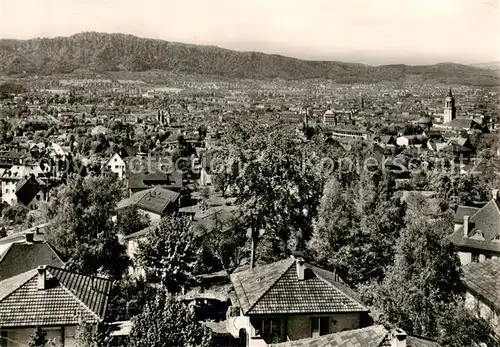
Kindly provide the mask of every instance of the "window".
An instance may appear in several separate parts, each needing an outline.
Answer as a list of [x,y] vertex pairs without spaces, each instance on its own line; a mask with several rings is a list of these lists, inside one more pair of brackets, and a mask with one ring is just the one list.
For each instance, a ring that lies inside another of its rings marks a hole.
[[281,327],[280,320],[278,319],[263,319],[254,327],[257,331],[257,333],[263,337],[275,336],[280,337],[281,335]]
[[478,263],[479,261],[479,254],[477,253],[472,253],[472,262],[474,263]]
[[320,336],[325,335],[329,333],[329,317],[316,317],[312,319],[312,331],[313,335],[318,335]]
[[0,347],[6,347],[8,344],[8,339],[7,341],[8,336],[7,331],[1,331],[0,334]]

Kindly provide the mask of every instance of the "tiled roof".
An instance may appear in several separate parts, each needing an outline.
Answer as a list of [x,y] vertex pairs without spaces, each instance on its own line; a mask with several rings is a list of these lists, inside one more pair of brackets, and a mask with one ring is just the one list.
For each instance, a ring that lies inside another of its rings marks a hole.
[[450,122],[443,124],[443,126],[450,127],[458,129],[476,129],[481,127],[478,123],[471,119],[463,118],[455,118]]
[[440,347],[440,344],[435,341],[428,339],[420,337],[408,335],[407,338],[407,347]]
[[194,229],[201,232],[206,231],[212,231],[215,227],[219,226],[223,229],[221,231],[227,230],[230,226],[230,222],[235,216],[237,212],[238,208],[237,206],[222,206],[215,208],[211,209],[210,213],[204,214],[195,215],[193,223]]
[[60,325],[78,324],[80,316],[84,318],[88,323],[96,323],[103,320],[111,287],[111,281],[106,279],[82,275],[63,269],[47,266],[46,271],[47,276],[46,289],[42,290],[37,289],[38,277],[37,270],[32,270],[0,282],[0,326],[9,327]]
[[[483,207],[470,217],[469,222],[470,223],[469,237],[464,237],[463,225],[450,236],[451,242],[456,246],[491,251],[496,252],[500,252],[500,242],[496,241],[492,241],[500,234],[500,203],[494,199],[492,199]],[[484,240],[472,239],[470,236],[473,236],[477,231],[481,231],[484,237]]]
[[498,309],[500,309],[500,259],[492,259],[484,262],[469,264],[463,267],[463,275],[462,280],[466,287],[477,295],[481,296]]
[[239,303],[245,314],[251,315],[260,314],[318,313],[349,312],[366,312],[367,310],[359,301],[355,293],[349,288],[332,272],[305,264],[305,279],[299,282],[294,259],[287,259],[282,261],[233,274],[231,278]]
[[467,216],[471,216],[478,212],[480,208],[469,206],[458,206],[457,210],[454,216],[454,223],[459,224],[463,224],[463,217],[467,215]]
[[124,199],[119,202],[117,206],[117,210],[118,210],[133,206],[148,211],[159,214],[163,214],[163,213],[171,203],[174,203],[180,196],[180,194],[158,186],[153,188],[144,190],[133,194],[130,198]]
[[273,347],[380,347],[388,333],[388,331],[381,325],[376,325],[365,328],[345,331],[339,333],[324,335],[319,337],[303,339],[270,345]]
[[36,268],[41,265],[48,265],[58,267],[64,267],[65,265],[58,254],[50,244],[46,242],[36,242],[32,243],[13,243],[0,260],[0,281],[2,280]]
[[[153,185],[160,185],[171,189],[178,188],[182,188],[183,182],[183,176],[182,172],[175,170],[171,172],[162,172],[162,164],[157,162],[153,162],[149,165],[151,172],[149,172],[145,161],[137,162],[130,160],[127,166],[127,174],[126,172],[128,187],[130,189],[140,189],[149,188]],[[165,167],[164,171],[168,171],[169,167]]]
[[294,263],[294,260],[290,258],[266,265],[231,274],[231,281],[234,287],[241,309],[246,313],[265,293]]
[[[391,347],[391,332],[382,325],[373,325],[365,328],[350,330],[332,334],[323,335],[318,337],[303,339],[270,345],[269,347]],[[409,335],[406,338],[406,347],[441,347],[438,343],[432,340]]]

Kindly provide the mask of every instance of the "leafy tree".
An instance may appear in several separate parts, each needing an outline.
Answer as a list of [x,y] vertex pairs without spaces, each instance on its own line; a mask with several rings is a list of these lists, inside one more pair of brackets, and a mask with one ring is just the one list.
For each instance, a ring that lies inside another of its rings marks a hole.
[[489,197],[489,190],[486,184],[482,180],[478,179],[472,175],[464,175],[454,170],[447,170],[442,169],[438,170],[435,170],[435,174],[431,175],[430,182],[432,182],[431,189],[437,192],[437,197],[447,204],[452,209],[459,205],[466,205],[476,201],[486,201]]
[[500,342],[495,336],[494,332],[490,324],[484,320],[479,318],[474,312],[466,308],[464,299],[460,298],[456,301],[443,308],[442,315],[439,319],[438,324],[441,332],[438,339],[442,346],[458,347],[467,346],[475,346],[479,343],[484,343],[488,346],[498,346]]
[[411,333],[428,336],[436,335],[438,318],[443,306],[453,302],[455,295],[460,294],[460,264],[453,246],[444,239],[443,229],[453,230],[451,226],[441,221],[435,224],[422,227],[421,225],[409,226],[398,241],[397,246],[395,263],[389,270],[376,292],[375,306],[382,309],[384,319],[397,325]]
[[405,206],[400,201],[395,192],[394,182],[390,177],[379,170],[374,173],[363,172],[361,180],[353,186],[344,187],[337,178],[333,178],[326,184],[320,205],[318,215],[313,224],[314,232],[308,244],[309,250],[316,261],[339,272],[345,280],[353,285],[357,285],[373,279],[382,279],[386,269],[394,260],[395,241],[398,237],[404,225]]
[[69,259],[67,263],[70,268],[86,274],[94,274],[101,272],[114,278],[120,278],[129,264],[125,252],[125,247],[119,243],[117,235],[112,218],[117,201],[120,197],[120,189],[116,182],[107,178],[94,178],[84,179],[78,177],[59,189],[56,196],[50,203],[48,211],[49,218],[54,221],[54,227],[48,235],[50,239],[63,256]]
[[247,237],[247,230],[239,221],[236,217],[225,219],[219,217],[219,213],[215,213],[215,224],[208,226],[202,225],[199,227],[202,237],[198,241],[201,247],[201,251],[199,254],[200,259],[198,262],[197,272],[211,272],[223,269],[230,272],[240,265],[243,259],[248,256]]
[[15,225],[22,224],[27,221],[26,220],[29,211],[24,205],[17,203],[15,204],[7,207],[3,209],[2,214],[2,218],[10,224]]
[[102,325],[92,325],[86,322],[82,318],[80,320],[75,333],[76,347],[109,347],[113,346],[109,327]]
[[164,288],[170,292],[178,292],[193,279],[193,272],[196,266],[197,258],[197,248],[195,242],[195,235],[189,220],[184,217],[168,217],[161,220],[160,225],[150,231],[147,235],[144,241],[139,243],[137,258],[137,262],[144,270],[148,281],[154,283],[159,283]]
[[283,244],[277,247],[285,252],[276,256],[281,257],[294,250],[303,250],[312,232],[312,220],[315,216],[322,190],[322,181],[311,163],[303,159],[308,154],[302,143],[293,136],[283,131],[281,123],[267,125],[251,124],[251,128],[237,128],[238,134],[229,136],[230,140],[235,139],[229,148],[233,150],[232,156],[241,167],[231,182],[237,195],[237,201],[242,207],[242,219],[251,231],[251,249],[250,264],[255,264],[257,244],[263,230],[271,239]]
[[133,207],[129,207],[118,211],[117,215],[117,219],[115,228],[117,233],[120,235],[128,235],[136,232],[141,230],[145,228],[150,224],[150,220],[149,216],[142,214],[138,212],[137,208]]
[[29,342],[28,343],[28,347],[43,347],[47,344],[48,340],[46,338],[47,334],[44,330],[39,327],[36,327],[33,333],[30,338]]
[[212,338],[211,332],[208,328],[195,320],[194,315],[184,304],[168,294],[161,293],[147,303],[141,313],[133,319],[133,327],[130,334],[130,347],[158,347],[171,346],[210,347]]

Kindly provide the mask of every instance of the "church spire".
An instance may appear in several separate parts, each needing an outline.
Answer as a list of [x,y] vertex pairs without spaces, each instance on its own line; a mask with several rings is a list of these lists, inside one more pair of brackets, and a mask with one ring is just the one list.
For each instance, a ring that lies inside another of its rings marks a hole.
[[449,89],[449,94],[448,95],[449,97],[453,97],[452,92],[451,86]]

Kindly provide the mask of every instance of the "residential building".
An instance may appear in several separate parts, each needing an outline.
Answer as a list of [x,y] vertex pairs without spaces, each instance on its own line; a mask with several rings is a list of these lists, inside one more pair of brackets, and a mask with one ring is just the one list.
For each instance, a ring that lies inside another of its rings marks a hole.
[[153,221],[160,220],[162,216],[175,213],[178,211],[180,198],[180,193],[176,192],[157,186],[156,187],[144,190],[134,193],[128,198],[121,200],[118,204],[116,209],[117,211],[132,207],[137,209],[141,213],[145,214]]
[[233,305],[228,309],[226,325],[229,332],[235,337],[245,338],[247,346],[262,346],[268,343],[274,343],[304,339],[347,330],[357,329],[367,322],[367,309],[360,301],[355,293],[334,273],[306,263],[302,257],[297,256],[270,264],[233,273],[230,278],[235,291],[229,295]]
[[500,257],[500,200],[498,188],[492,191],[493,198],[481,208],[459,206],[455,215],[455,225],[453,234],[449,238],[457,250],[462,265],[466,265],[474,262],[482,262],[490,258],[496,258]]
[[125,178],[126,168],[126,163],[118,153],[115,153],[106,164],[107,169],[114,173],[117,177],[119,180],[123,180]]
[[[13,165],[3,173],[3,174],[0,178],[2,193],[2,203],[6,203],[10,205],[15,205],[18,201],[18,194],[17,196],[18,189],[22,189],[20,194],[24,195],[28,189],[31,193],[23,199],[23,203],[28,201],[31,202],[33,198],[38,195],[39,199],[43,198],[42,190],[35,187],[34,181],[28,180],[32,175],[35,179],[43,175],[43,171],[39,165],[30,166],[24,165]],[[39,186],[43,185],[41,181],[37,179],[36,181]]]
[[463,274],[462,281],[466,289],[466,297],[465,295],[466,306],[482,318],[489,322],[498,336],[500,336],[500,259],[493,259],[480,263],[472,263],[463,267]]
[[56,267],[64,268],[65,264],[56,250],[47,241],[35,239],[35,233],[31,232],[26,232],[24,240],[5,244],[0,246],[0,281],[17,275],[36,268],[42,265],[48,265]]
[[50,266],[40,266],[36,269],[30,270],[10,278],[0,281],[0,339],[2,346],[11,347],[16,347],[27,344],[36,326],[45,330],[47,334],[46,338],[66,347],[76,346],[75,333],[81,319],[92,325],[104,322],[112,282],[107,279],[83,275],[67,270]]

